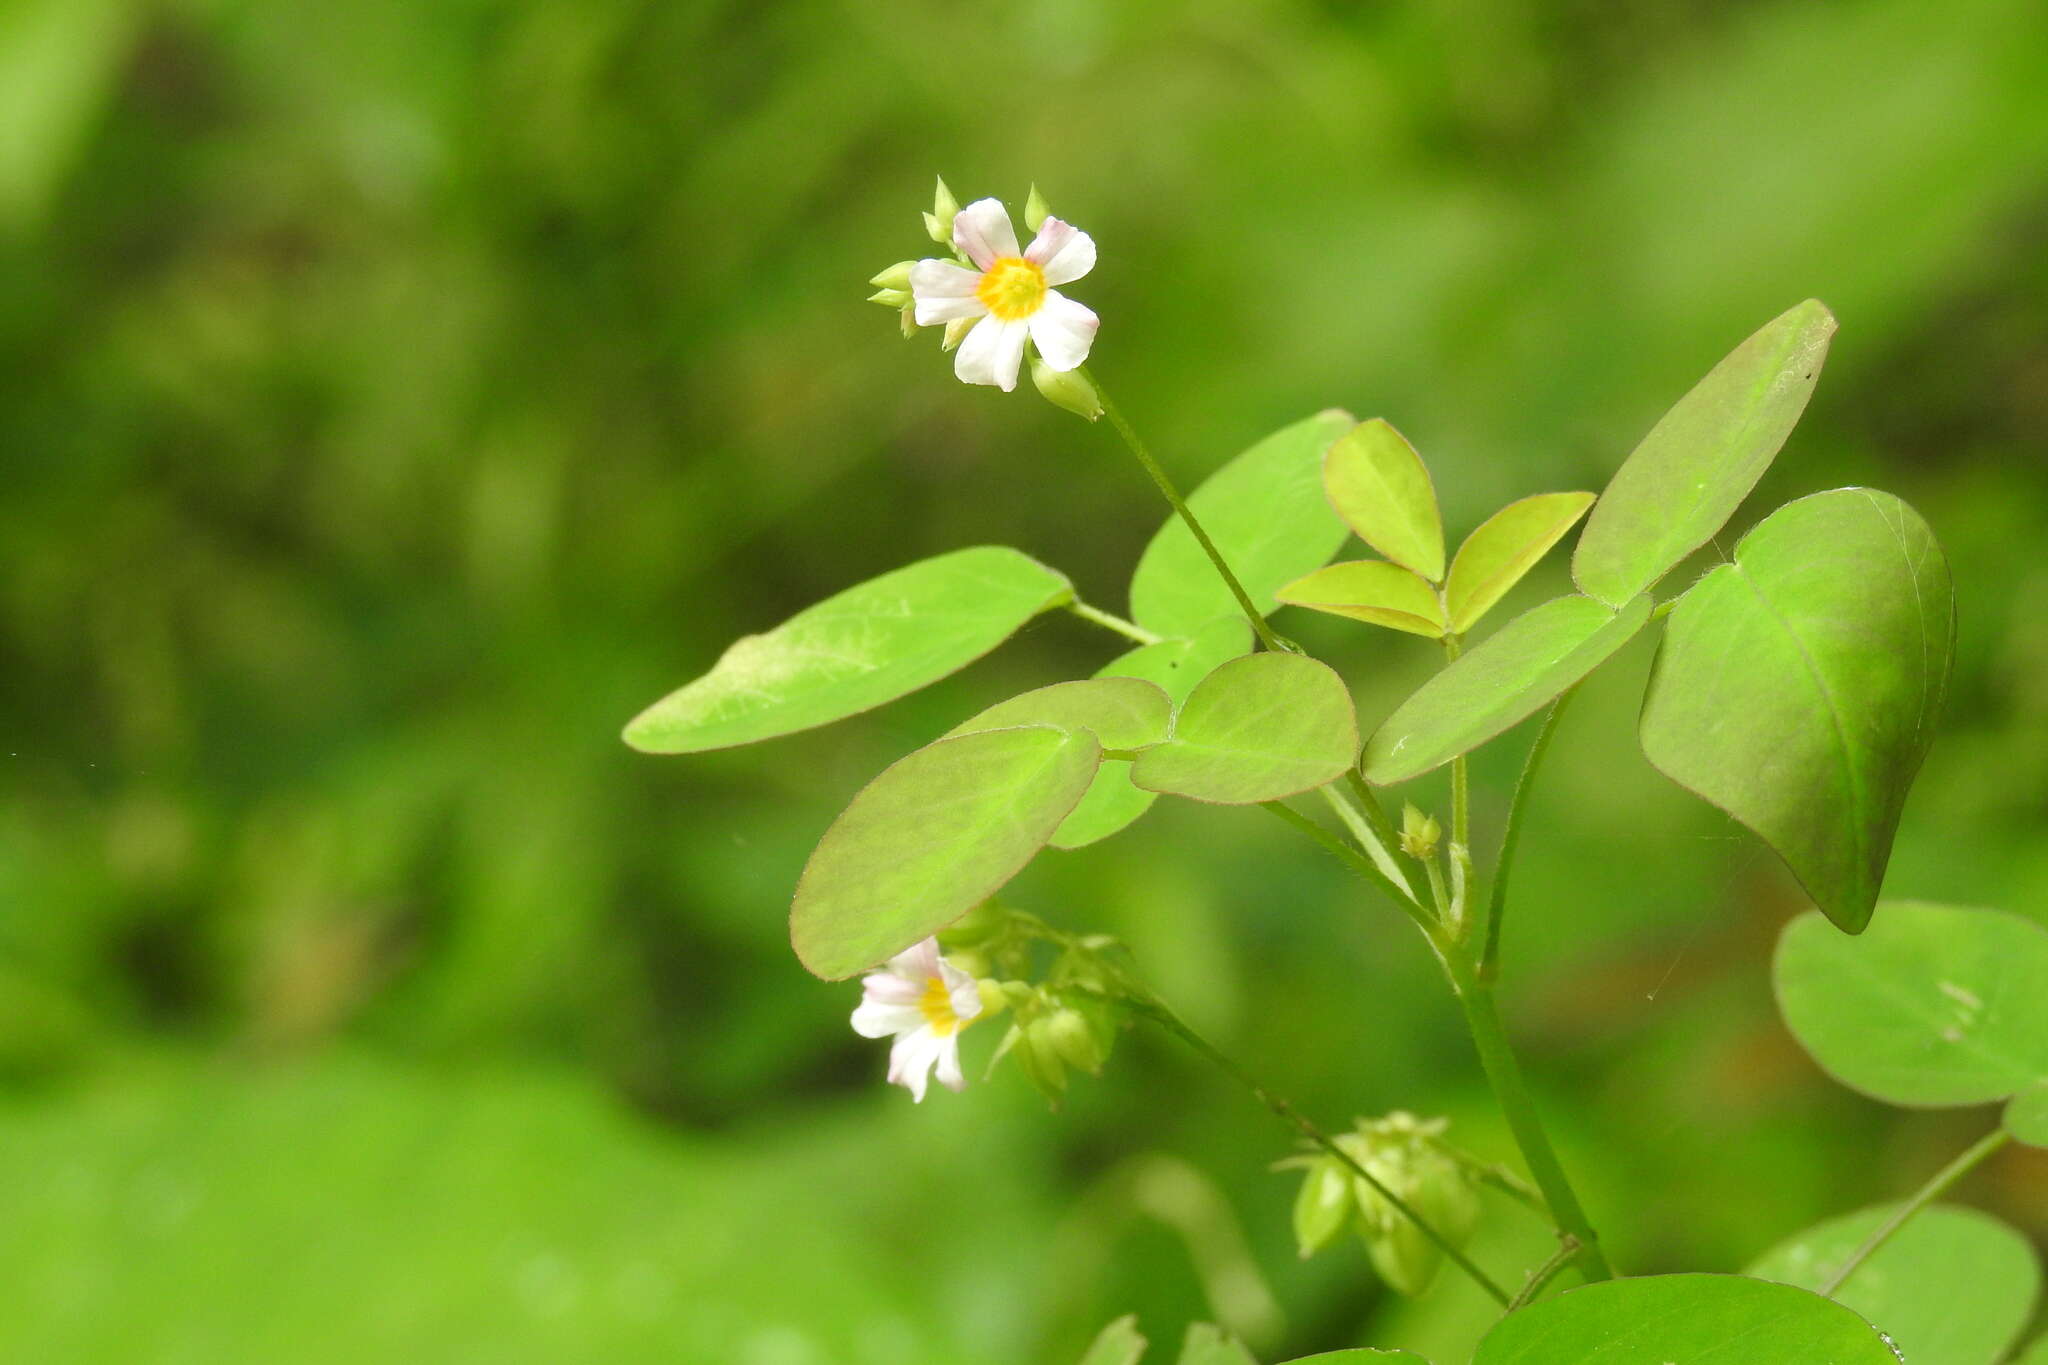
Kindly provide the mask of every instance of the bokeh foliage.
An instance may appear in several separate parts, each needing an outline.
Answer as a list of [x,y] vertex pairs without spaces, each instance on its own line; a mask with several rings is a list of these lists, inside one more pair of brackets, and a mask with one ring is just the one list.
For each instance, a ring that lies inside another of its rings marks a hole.
[[[1016,690],[1094,673],[1115,641],[1051,617],[966,674],[870,716],[747,752],[652,760],[617,742],[635,709],[709,666],[727,641],[906,560],[983,542],[1018,545],[1109,606],[1163,512],[1112,440],[1030,395],[968,391],[859,296],[875,268],[916,252],[929,177],[1018,200],[1032,178],[1104,251],[1082,295],[1104,318],[1095,367],[1186,484],[1282,424],[1333,405],[1392,420],[1427,453],[1452,527],[1534,491],[1599,487],[1659,413],[1756,323],[1811,295],[1843,322],[1813,407],[1750,507],[1853,481],[1908,497],[1949,550],[1960,599],[1958,667],[1941,733],[1902,825],[1888,891],[2048,916],[2048,571],[2037,552],[2048,494],[2048,12],[2024,0],[1695,3],[1023,4],[969,15],[929,0],[775,2],[17,0],[0,11],[0,696],[0,867],[1,1265],[47,1289],[0,1305],[0,1347],[29,1359],[128,1360],[140,1339],[185,1357],[609,1359],[1060,1361],[1127,1309],[1160,1341],[1199,1315],[1296,1352],[1372,1339],[1458,1360],[1486,1315],[1449,1286],[1421,1306],[1387,1301],[1359,1255],[1293,1263],[1279,1128],[1162,1041],[1139,1035],[1050,1117],[1009,1077],[911,1110],[843,1020],[853,1000],[796,967],[782,915],[805,852],[851,793],[894,758]],[[1977,1115],[1894,1115],[1825,1081],[1773,1018],[1767,947],[1802,896],[1756,842],[1652,773],[1632,736],[1648,649],[1638,641],[1590,685],[1560,733],[1518,865],[1508,1004],[1618,1258],[1632,1269],[1733,1268],[1822,1217],[1897,1194],[1977,1130]],[[1324,862],[1254,817],[1163,804],[1129,835],[1035,865],[1014,895],[1058,924],[1123,933],[1161,992],[1312,1113],[1446,1111],[1469,1143],[1506,1155],[1425,954]],[[1370,726],[1424,675],[1431,645],[1291,611],[1283,627],[1339,658]],[[2048,1192],[2015,1161],[1965,1188],[2039,1236]],[[1498,817],[1517,755],[1508,741],[1477,763],[1479,817]],[[1476,1254],[1532,1266],[1544,1249],[1499,1217]],[[1493,618],[1567,589],[1547,564]]]

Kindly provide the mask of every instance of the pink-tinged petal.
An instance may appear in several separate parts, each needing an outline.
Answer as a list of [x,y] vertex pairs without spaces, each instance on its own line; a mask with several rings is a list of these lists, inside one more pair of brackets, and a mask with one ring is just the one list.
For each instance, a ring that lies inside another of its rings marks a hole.
[[927,937],[891,958],[886,965],[888,971],[912,985],[921,993],[932,977],[940,976],[940,955],[936,937]]
[[955,375],[965,383],[995,385],[1007,392],[1014,390],[1030,325],[1027,321],[1008,322],[991,316],[977,323],[960,346],[956,356]]
[[1093,311],[1053,290],[1048,290],[1044,303],[1028,322],[1031,338],[1048,367],[1056,371],[1070,371],[1081,365],[1086,359],[1099,325],[1099,319]]
[[926,1026],[926,1021],[916,1005],[903,1005],[865,1000],[851,1015],[852,1028],[863,1037],[878,1038],[910,1033]]
[[964,1089],[964,1078],[961,1067],[957,1037],[949,1037],[940,1041],[936,1062],[936,1077],[940,1082],[956,1093]]
[[962,1027],[981,1012],[982,1004],[979,987],[973,978],[950,963],[941,961],[942,978],[953,1014]]
[[974,294],[982,278],[981,273],[970,270],[954,262],[936,259],[924,259],[913,264],[909,276],[910,289],[916,297],[969,297]]
[[996,198],[984,198],[964,207],[954,218],[953,239],[956,246],[985,272],[997,258],[1019,256],[1017,239],[1007,211]]
[[889,971],[872,972],[863,978],[863,998],[865,1002],[899,1005],[914,1005],[920,996],[921,987]]
[[1083,277],[1091,271],[1096,263],[1096,248],[1090,235],[1057,218],[1048,217],[1023,255],[1042,268],[1048,285],[1058,286]]
[[931,1069],[939,1058],[942,1043],[927,1028],[902,1036],[892,1048],[888,1082],[904,1086],[912,1093],[914,1101],[921,1102],[924,1097]]

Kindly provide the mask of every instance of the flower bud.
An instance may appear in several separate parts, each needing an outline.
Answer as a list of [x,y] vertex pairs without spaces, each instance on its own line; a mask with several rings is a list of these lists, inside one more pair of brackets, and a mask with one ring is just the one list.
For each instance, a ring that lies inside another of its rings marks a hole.
[[1035,233],[1040,229],[1046,219],[1051,216],[1049,206],[1034,182],[1030,187],[1024,212],[1025,221],[1028,229]]
[[1013,1052],[1028,1081],[1051,1103],[1057,1105],[1066,1087],[1065,1067],[1059,1055],[1049,1044],[1044,1035],[1045,1020],[1041,1018],[1028,1024],[1013,1024],[1003,1047]]
[[[1398,1110],[1381,1120],[1359,1123],[1357,1131],[1336,1140],[1369,1172],[1454,1245],[1462,1247],[1474,1233],[1482,1210],[1474,1177],[1441,1143],[1444,1120],[1420,1121]],[[1443,1250],[1365,1180],[1354,1180],[1354,1194],[1361,1212],[1360,1229],[1375,1268],[1390,1287],[1413,1298],[1425,1291],[1441,1269]]]
[[921,329],[915,318],[916,310],[914,304],[904,305],[900,313],[900,325],[903,336],[907,339],[913,337]]
[[1055,1011],[1038,1025],[1046,1044],[1067,1065],[1093,1076],[1099,1075],[1108,1055],[1110,1040],[1106,1017],[1102,1018],[1101,1025],[1090,1014],[1101,1015],[1099,1010],[1089,1011],[1072,1006],[1063,1006]]
[[985,977],[981,977],[975,982],[981,1003],[981,1018],[993,1017],[1005,1011],[1010,1006],[1010,998],[1004,983]]
[[1103,407],[1095,387],[1081,370],[1055,371],[1036,355],[1031,362],[1032,379],[1039,392],[1052,404],[1092,422],[1102,415]]
[[907,291],[911,286],[911,271],[918,262],[907,260],[896,263],[872,277],[869,283],[884,289]]
[[924,215],[927,231],[935,242],[950,247],[953,243],[952,231],[954,219],[959,211],[959,205],[941,176],[937,181],[932,211]]
[[942,351],[949,352],[957,348],[966,335],[980,320],[979,318],[961,318],[946,323],[942,341]]
[[898,309],[912,305],[912,296],[902,289],[883,288],[868,297],[867,301]]
[[1293,1208],[1293,1226],[1301,1258],[1308,1258],[1338,1235],[1357,1213],[1350,1173],[1332,1156],[1309,1158],[1305,1175]]
[[1425,861],[1434,856],[1441,833],[1440,823],[1432,816],[1426,816],[1411,803],[1405,806],[1400,841],[1403,851],[1413,857]]

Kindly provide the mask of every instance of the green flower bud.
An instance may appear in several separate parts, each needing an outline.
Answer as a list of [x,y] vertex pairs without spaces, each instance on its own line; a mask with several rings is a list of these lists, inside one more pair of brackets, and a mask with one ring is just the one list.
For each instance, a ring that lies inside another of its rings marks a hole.
[[1293,1225],[1300,1255],[1305,1260],[1333,1240],[1356,1215],[1357,1207],[1353,1194],[1351,1173],[1333,1157],[1323,1156],[1310,1159],[1293,1208]]
[[1093,1076],[1099,1075],[1108,1055],[1110,1041],[1106,1029],[1101,1028],[1081,1009],[1064,1005],[1034,1027],[1041,1030],[1045,1044],[1067,1065]]
[[951,247],[953,222],[959,210],[959,205],[941,176],[936,182],[933,210],[925,215],[927,231],[935,242]]
[[901,311],[899,320],[903,336],[907,339],[912,338],[920,330],[920,326],[915,319],[915,305],[906,305]]
[[1004,983],[981,976],[976,982],[977,989],[981,1002],[981,1017],[988,1018],[1002,1013],[1009,1008],[1010,998]]
[[902,289],[883,288],[869,296],[867,301],[900,310],[912,304],[912,296]]
[[948,352],[955,350],[971,329],[982,319],[976,318],[961,318],[946,323],[942,341],[942,350]]
[[911,285],[910,277],[912,269],[917,262],[906,260],[891,266],[872,277],[868,282],[880,288],[907,291]]
[[1027,1024],[1013,1024],[1003,1046],[1013,1051],[1028,1081],[1051,1103],[1057,1105],[1066,1089],[1065,1067],[1060,1057],[1044,1037],[1043,1026],[1045,1022],[1042,1018]]
[[1102,415],[1103,407],[1097,391],[1086,375],[1079,370],[1055,371],[1040,358],[1034,355],[1031,361],[1031,374],[1035,386],[1046,399],[1061,408],[1092,422]]
[[1034,233],[1038,231],[1047,217],[1051,216],[1049,206],[1034,182],[1030,188],[1024,212],[1025,221],[1028,229]]
[[1434,856],[1441,833],[1440,823],[1432,816],[1426,816],[1411,803],[1405,806],[1400,841],[1403,851],[1411,856],[1425,861]]
[[[1444,1120],[1421,1121],[1399,1111],[1377,1121],[1359,1123],[1358,1130],[1336,1140],[1368,1171],[1454,1245],[1462,1247],[1475,1232],[1482,1211],[1475,1178],[1441,1143]],[[1360,1230],[1375,1268],[1390,1287],[1408,1297],[1420,1296],[1436,1278],[1444,1258],[1442,1249],[1366,1181],[1354,1178],[1354,1194],[1360,1210]]]

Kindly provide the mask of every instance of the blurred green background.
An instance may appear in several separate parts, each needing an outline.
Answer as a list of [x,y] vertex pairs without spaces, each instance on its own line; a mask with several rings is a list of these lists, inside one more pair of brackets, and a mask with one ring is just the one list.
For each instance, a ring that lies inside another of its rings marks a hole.
[[[845,1021],[857,991],[808,979],[786,949],[786,900],[809,844],[869,775],[1000,695],[1093,671],[1118,642],[1062,615],[930,692],[834,728],[742,751],[657,761],[617,742],[632,712],[709,666],[727,640],[905,560],[976,542],[1017,544],[1111,607],[1163,510],[1114,439],[1021,392],[965,389],[935,346],[860,300],[875,269],[920,253],[932,177],[1019,203],[1030,180],[1100,243],[1100,268],[1073,291],[1104,318],[1093,365],[1187,485],[1269,430],[1328,404],[1394,419],[1433,463],[1454,537],[1512,496],[1602,483],[1659,413],[1751,328],[1812,294],[1843,320],[1820,395],[1743,519],[1804,491],[1871,482],[1913,500],[1948,545],[1960,591],[1961,653],[1945,730],[1908,810],[1889,889],[2048,915],[2048,82],[2048,11],[2034,0],[1273,3],[1032,1],[970,10],[932,0],[3,0],[0,15],[0,1281],[0,1357],[27,1362],[661,1361],[756,1365],[1063,1365],[1102,1321],[1135,1310],[1156,1340],[1219,1318],[1272,1354],[1371,1342],[1460,1359],[1487,1315],[1454,1280],[1419,1305],[1386,1296],[1354,1242],[1303,1264],[1292,1253],[1283,1128],[1166,1039],[1139,1032],[1054,1115],[1010,1071],[914,1108]],[[1566,722],[1524,843],[1505,1001],[1594,1214],[1628,1269],[1731,1268],[1808,1221],[1910,1187],[1984,1127],[1985,1116],[1888,1112],[1825,1081],[1771,1010],[1767,950],[1800,895],[1767,851],[1649,770],[1632,741],[1647,639],[1600,674]],[[1395,1107],[1448,1114],[1471,1146],[1508,1155],[1451,1008],[1413,934],[1274,821],[1165,803],[1125,836],[1035,864],[1011,898],[1061,925],[1123,934],[1164,996],[1327,1125]],[[1371,723],[1430,669],[1425,643],[1297,617],[1285,626],[1342,665]],[[2048,1235],[2048,1165],[2022,1154],[1994,1161],[1963,1193]],[[1495,1207],[1476,1253],[1507,1276],[1542,1259],[1544,1234]],[[1482,754],[1479,818],[1497,821],[1527,730]],[[1506,606],[1559,590],[1553,563]]]

